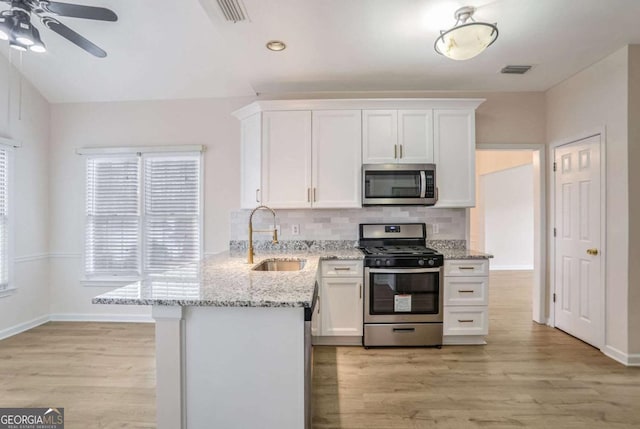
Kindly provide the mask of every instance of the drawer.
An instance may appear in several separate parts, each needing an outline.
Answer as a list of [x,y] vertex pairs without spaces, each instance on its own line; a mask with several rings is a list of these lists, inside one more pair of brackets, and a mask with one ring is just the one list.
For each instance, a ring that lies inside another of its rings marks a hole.
[[327,261],[322,261],[321,266],[321,275],[324,277],[363,277],[363,260],[329,260]]
[[442,345],[443,339],[443,325],[440,323],[419,323],[417,324],[364,324],[364,331],[363,344],[365,347],[386,346],[437,346]]
[[476,307],[454,306],[454,307],[444,307],[444,335],[488,335],[488,307]]
[[444,280],[444,306],[481,306],[488,305],[488,277],[479,277],[446,277]]
[[444,276],[489,276],[489,259],[465,259],[463,260],[446,260],[444,263]]

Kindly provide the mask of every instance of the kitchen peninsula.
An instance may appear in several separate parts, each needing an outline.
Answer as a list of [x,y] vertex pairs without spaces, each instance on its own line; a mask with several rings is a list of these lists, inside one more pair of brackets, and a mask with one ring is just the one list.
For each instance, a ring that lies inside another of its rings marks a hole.
[[309,338],[305,338],[305,319],[309,319],[317,292],[316,279],[318,264],[325,259],[362,259],[362,254],[356,249],[297,254],[285,253],[256,259],[256,263],[275,258],[304,262],[299,271],[257,271],[242,257],[225,252],[205,259],[199,263],[143,280],[93,298],[93,304],[150,305],[156,323],[157,429],[187,429],[210,427],[256,427],[294,429],[305,427],[309,388],[305,363],[309,364]]

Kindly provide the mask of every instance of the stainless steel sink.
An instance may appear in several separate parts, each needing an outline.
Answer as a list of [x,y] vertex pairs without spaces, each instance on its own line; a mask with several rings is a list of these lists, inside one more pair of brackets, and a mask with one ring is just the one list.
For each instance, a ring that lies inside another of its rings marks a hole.
[[257,271],[298,271],[302,269],[306,264],[306,260],[302,259],[296,260],[274,259],[270,259],[262,262],[253,267],[252,270]]

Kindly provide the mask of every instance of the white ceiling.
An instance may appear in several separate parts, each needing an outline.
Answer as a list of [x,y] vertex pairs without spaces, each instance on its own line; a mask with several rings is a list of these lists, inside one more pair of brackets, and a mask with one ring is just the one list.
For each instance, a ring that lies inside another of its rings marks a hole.
[[[640,43],[640,0],[243,0],[251,21],[235,24],[226,22],[216,14],[208,14],[198,0],[65,0],[70,2],[111,8],[120,18],[116,23],[65,18],[61,21],[107,51],[107,58],[101,59],[92,56],[35,22],[48,49],[46,54],[24,53],[21,66],[17,54],[11,53],[12,60],[50,102],[76,102],[242,96],[263,93],[330,91],[400,91],[423,90],[539,91],[545,90],[628,43]],[[477,6],[475,20],[497,22],[500,34],[497,41],[486,52],[468,61],[456,62],[435,54],[432,46],[439,31],[454,25],[453,12],[464,5]],[[530,64],[535,67],[524,76],[501,75],[497,71],[506,64]],[[263,45],[272,38],[287,42],[287,50],[277,53],[268,51]],[[0,40],[0,52],[10,57],[8,45]],[[200,0],[214,8],[216,0]]]

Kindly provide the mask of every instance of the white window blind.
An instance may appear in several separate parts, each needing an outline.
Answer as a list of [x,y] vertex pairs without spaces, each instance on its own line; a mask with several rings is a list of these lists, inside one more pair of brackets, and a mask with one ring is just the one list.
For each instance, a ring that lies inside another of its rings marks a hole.
[[8,153],[6,149],[0,149],[0,292],[9,289],[9,259],[8,255],[9,243],[9,203],[8,198],[9,194],[8,189]]
[[183,265],[200,259],[200,156],[151,156],[145,156],[144,167],[144,267],[145,273],[151,274],[160,273],[179,265]]
[[140,160],[136,155],[126,157],[113,157],[91,158],[87,160],[87,198],[86,213],[87,217],[85,274],[89,277],[116,276],[136,277],[140,275],[140,225],[141,221],[140,206]]
[[87,159],[87,194],[86,279],[102,279],[120,276],[128,278],[159,274],[168,270],[201,259],[201,207],[200,154],[145,154],[144,155],[106,156],[97,156]]

